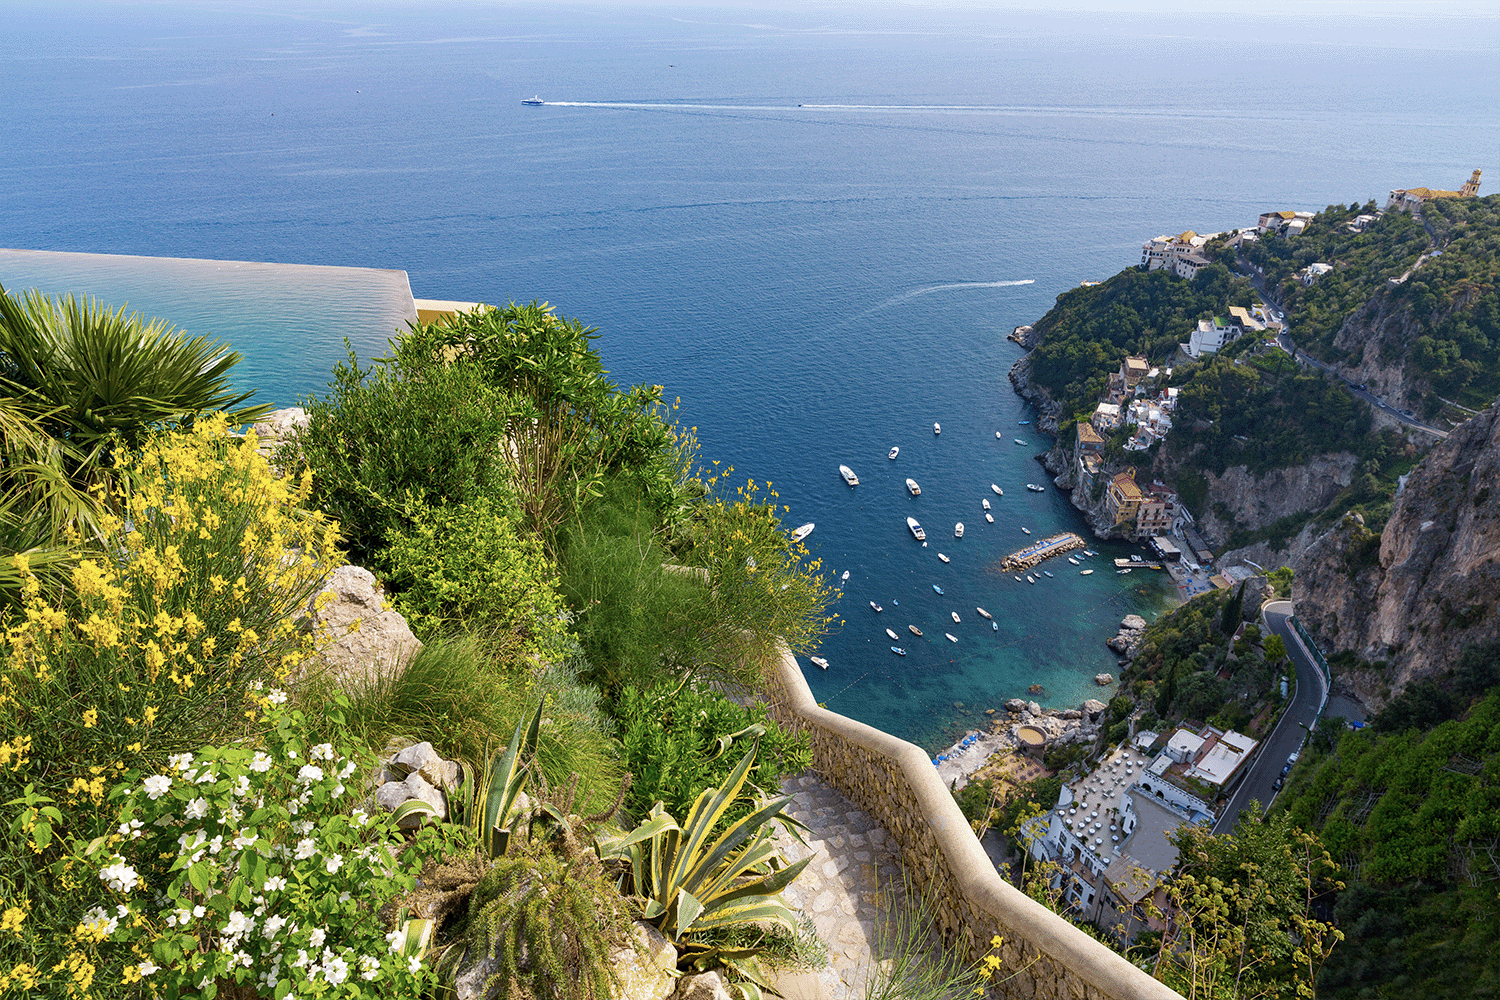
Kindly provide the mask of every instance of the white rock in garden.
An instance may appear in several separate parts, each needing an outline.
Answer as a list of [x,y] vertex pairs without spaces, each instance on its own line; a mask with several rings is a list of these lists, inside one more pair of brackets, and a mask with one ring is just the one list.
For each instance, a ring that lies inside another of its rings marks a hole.
[[717,970],[683,977],[679,982],[673,1000],[730,1000],[730,995],[722,975]]
[[632,925],[629,946],[613,950],[610,956],[610,964],[620,978],[620,987],[616,996],[617,1000],[662,1000],[671,995],[677,984],[676,966],[677,952],[671,942],[654,927],[643,922],[636,922]]
[[392,758],[392,764],[405,765],[406,773],[419,772],[430,764],[440,763],[444,760],[435,750],[430,742],[423,742],[406,747]]
[[333,571],[323,588],[312,600],[308,610],[315,641],[321,649],[311,668],[328,670],[336,682],[351,686],[364,686],[378,676],[399,673],[422,646],[399,613],[385,608],[382,591],[372,573],[360,567],[345,564]]

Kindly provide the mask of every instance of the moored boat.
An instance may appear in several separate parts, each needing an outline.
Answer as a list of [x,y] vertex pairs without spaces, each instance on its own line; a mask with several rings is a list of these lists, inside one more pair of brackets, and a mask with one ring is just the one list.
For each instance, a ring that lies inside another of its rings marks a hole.
[[886,628],[885,631],[889,638],[894,641],[899,640],[899,636],[894,630],[890,628]]
[[1043,573],[1046,577],[1051,578],[1055,575],[1050,571],[1043,570]]
[[908,628],[911,633],[919,637],[923,636],[923,632],[917,626],[913,625],[909,625]]
[[791,539],[794,543],[804,540],[807,536],[811,534],[815,527],[814,522],[808,522],[795,529],[792,534]]
[[1028,443],[1024,440],[1019,438],[1015,438],[1014,441],[1015,445],[1024,446]]
[[812,663],[824,670],[827,670],[829,666],[828,662],[825,658],[813,656],[810,659]]
[[1087,569],[1080,570],[1080,575],[1090,575],[1095,571],[1091,568]]
[[987,511],[984,515],[987,522],[993,524],[994,522],[994,518],[992,514]]
[[890,460],[894,460],[898,457],[899,451],[899,446],[893,446],[888,453],[888,457]]
[[1026,534],[1031,534],[1030,528],[1022,526],[1021,530]]
[[957,643],[958,641],[957,637],[950,633],[945,632],[944,635],[950,642]]
[[1074,557],[1070,556],[1068,558],[1068,562],[1074,565],[1080,565],[1079,560]]
[[998,632],[998,622],[992,620],[991,624],[992,626],[992,630]]
[[1003,496],[1003,490],[996,484],[992,483],[990,486],[991,490],[997,495]]
[[950,562],[950,558],[943,553],[938,553],[938,557],[942,562],[946,564]]
[[942,589],[939,585],[933,584],[932,588],[935,592],[941,596],[944,593]]
[[961,619],[957,612],[950,612],[950,616],[955,624],[961,624]]
[[859,479],[852,469],[846,465],[839,465],[839,473],[850,487],[859,485]]
[[1026,577],[1026,583],[1034,585],[1036,581],[1032,575],[1028,574]]
[[1022,582],[1022,577],[1018,574],[1013,577],[1015,578],[1016,582]]
[[1131,568],[1117,569],[1117,574],[1120,575],[1128,574],[1131,572]]
[[936,435],[940,435],[941,431],[940,423],[934,422],[933,426],[934,434]]
[[1085,549],[1083,551],[1085,556],[1090,557],[1095,557],[1098,553],[1092,550]]
[[1043,492],[1046,490],[1043,486],[1031,483],[1027,483],[1026,488],[1031,491],[1036,492]]
[[921,489],[918,483],[914,479],[908,478],[905,481],[906,487],[912,496],[917,496],[921,495]]
[[958,521],[955,525],[954,534],[956,538],[962,538],[964,531],[964,524]]
[[872,600],[869,603],[870,607],[877,613],[883,612],[883,607]]
[[907,656],[906,651],[902,648],[894,645],[890,647],[892,652],[900,656]]
[[998,440],[1003,438],[1002,432],[998,430],[995,432],[995,436]]
[[926,538],[924,529],[921,526],[914,518],[907,517],[907,525],[914,538],[925,543]]
[[982,509],[988,511],[992,509],[990,501],[986,498],[982,498]]
[[847,582],[850,576],[850,571],[847,570],[842,573],[841,579],[842,582]]
[[1029,420],[1019,420],[1018,423],[1020,425],[1028,425],[1032,422]]
[[980,614],[983,618],[988,619],[992,619],[992,615],[988,611],[981,607],[976,607],[976,612]]

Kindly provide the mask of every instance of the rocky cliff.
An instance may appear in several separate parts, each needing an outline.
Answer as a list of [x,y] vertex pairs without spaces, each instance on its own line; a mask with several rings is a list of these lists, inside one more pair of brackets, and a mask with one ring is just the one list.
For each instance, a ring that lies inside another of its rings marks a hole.
[[1273,470],[1260,477],[1252,476],[1244,465],[1227,468],[1222,475],[1204,474],[1208,484],[1208,503],[1198,520],[1199,531],[1213,544],[1223,544],[1238,527],[1253,530],[1266,527],[1285,517],[1324,508],[1343,490],[1349,486],[1358,463],[1356,456],[1347,452],[1316,456],[1303,465]]
[[1294,563],[1293,597],[1299,616],[1327,654],[1350,650],[1378,667],[1343,677],[1344,686],[1373,709],[1414,680],[1450,669],[1464,645],[1500,638],[1500,439],[1500,405],[1500,401],[1456,428],[1408,476],[1382,534],[1374,535],[1356,517],[1347,517],[1312,544]]

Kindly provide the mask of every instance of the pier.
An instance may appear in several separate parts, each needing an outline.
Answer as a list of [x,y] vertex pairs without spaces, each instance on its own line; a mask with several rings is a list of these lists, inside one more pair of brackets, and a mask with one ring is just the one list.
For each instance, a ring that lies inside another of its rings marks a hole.
[[1079,536],[1070,532],[1047,537],[1005,557],[1001,564],[1001,568],[1006,571],[1029,570],[1046,560],[1073,550],[1084,548],[1086,542]]

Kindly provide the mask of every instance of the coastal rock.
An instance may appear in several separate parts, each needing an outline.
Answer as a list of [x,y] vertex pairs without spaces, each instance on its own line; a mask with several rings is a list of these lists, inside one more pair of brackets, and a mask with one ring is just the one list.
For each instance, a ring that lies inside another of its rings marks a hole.
[[1007,712],[1014,713],[1019,713],[1027,710],[1027,703],[1022,699],[1018,698],[1011,698],[1005,704],[1005,708]]
[[1114,678],[1112,674],[1106,673],[1098,673],[1094,679],[1095,683],[1100,686],[1108,686],[1114,683]]
[[1064,720],[1074,721],[1082,719],[1082,713],[1076,709],[1066,709],[1058,712],[1057,717]]
[[309,416],[302,407],[290,407],[272,411],[252,426],[262,445],[269,443],[278,443],[297,431],[309,425]]
[[1106,704],[1096,699],[1088,699],[1081,704],[1080,710],[1084,718],[1091,722],[1098,722],[1102,717],[1107,708]]
[[1027,703],[1026,708],[1029,713],[1033,716],[1039,717],[1043,715],[1043,711],[1040,705],[1035,700]]
[[1132,655],[1144,636],[1147,625],[1144,619],[1137,615],[1132,614],[1125,617],[1116,636],[1106,641],[1106,646],[1113,651],[1124,656]]
[[333,680],[347,688],[366,686],[379,676],[399,673],[422,646],[399,613],[385,608],[382,589],[369,571],[357,566],[344,565],[333,571],[324,587],[310,602],[304,626],[312,632],[320,651],[312,661],[312,669],[326,670]]

